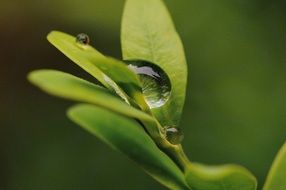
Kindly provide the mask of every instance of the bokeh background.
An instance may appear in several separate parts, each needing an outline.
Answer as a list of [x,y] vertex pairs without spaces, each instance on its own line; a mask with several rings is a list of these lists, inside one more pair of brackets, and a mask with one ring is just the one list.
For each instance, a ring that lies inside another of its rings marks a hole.
[[[0,160],[0,190],[77,190],[81,189],[128,190],[164,189],[122,155],[112,150],[93,136],[84,131],[66,118],[65,111],[73,103],[46,95],[28,83],[25,77],[29,71],[40,68],[50,68],[63,70],[83,77],[90,78],[86,74],[47,42],[46,36],[49,31],[56,29],[75,35],[84,32],[90,35],[93,46],[106,54],[120,58],[120,21],[124,0],[0,0],[0,7]],[[286,0],[183,0],[177,1],[165,0],[184,43],[189,67],[189,79],[186,103],[181,125],[184,131],[185,137],[183,144],[191,160],[210,164],[237,163],[249,168],[258,178],[261,187],[275,154],[286,139]]]

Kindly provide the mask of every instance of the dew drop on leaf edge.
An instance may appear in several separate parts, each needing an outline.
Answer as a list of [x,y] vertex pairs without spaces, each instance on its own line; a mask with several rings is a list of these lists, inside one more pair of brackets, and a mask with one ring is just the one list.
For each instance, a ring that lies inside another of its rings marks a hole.
[[76,38],[76,43],[82,45],[88,45],[90,43],[90,39],[88,35],[83,33],[81,33],[77,35]]
[[183,139],[183,134],[180,129],[173,127],[169,127],[171,128],[167,128],[166,131],[166,139],[172,144],[176,145],[181,143]]
[[140,81],[142,85],[142,89],[144,97],[148,105],[151,109],[160,107],[164,105],[168,100],[170,96],[171,92],[171,83],[169,78],[165,72],[158,66],[150,62],[139,60],[129,60],[124,62],[129,66],[129,68],[135,72],[139,77]]

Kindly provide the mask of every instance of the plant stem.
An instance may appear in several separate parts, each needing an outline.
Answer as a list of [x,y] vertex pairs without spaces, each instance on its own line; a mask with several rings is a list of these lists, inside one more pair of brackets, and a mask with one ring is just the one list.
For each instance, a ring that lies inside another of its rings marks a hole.
[[143,111],[148,114],[154,117],[154,122],[150,122],[142,121],[144,127],[147,131],[151,137],[161,150],[171,157],[170,158],[179,166],[179,168],[184,172],[185,172],[190,162],[183,149],[181,145],[182,144],[176,145],[174,145],[169,142],[166,138],[165,134],[161,133],[163,128],[161,125],[153,115],[142,94],[137,94],[136,92],[134,97],[135,97],[136,101]]
[[171,143],[167,142],[167,143],[165,142],[163,146],[161,144],[161,146],[159,145],[162,150],[168,155],[169,155],[172,160],[178,165],[180,169],[184,172],[186,171],[188,166],[190,162],[181,145],[172,145]]

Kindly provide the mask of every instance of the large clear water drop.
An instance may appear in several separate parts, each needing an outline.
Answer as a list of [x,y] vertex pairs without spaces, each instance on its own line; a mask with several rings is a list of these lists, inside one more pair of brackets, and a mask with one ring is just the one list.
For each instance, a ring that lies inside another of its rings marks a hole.
[[134,61],[125,61],[128,65],[128,67],[132,70],[137,74],[138,74],[142,85],[143,94],[147,103],[151,109],[160,107],[165,104],[168,100],[170,96],[171,92],[171,85],[169,77],[167,75],[161,68],[154,64],[146,61],[136,60]]

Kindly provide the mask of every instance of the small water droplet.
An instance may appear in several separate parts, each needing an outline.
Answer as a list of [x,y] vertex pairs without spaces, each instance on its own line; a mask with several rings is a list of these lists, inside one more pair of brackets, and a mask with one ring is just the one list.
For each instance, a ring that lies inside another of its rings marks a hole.
[[81,33],[77,35],[76,38],[76,43],[80,44],[81,45],[88,45],[90,43],[90,39],[88,35],[83,33]]
[[151,109],[154,108],[160,107],[165,104],[168,100],[170,96],[171,92],[171,85],[169,77],[167,75],[161,68],[154,64],[146,61],[137,60],[139,61],[125,61],[128,65],[129,68],[136,72],[139,76],[142,86],[143,94],[147,103]]
[[166,137],[167,139],[170,143],[175,145],[180,144],[183,139],[183,135],[180,129],[173,127],[169,127],[171,128],[167,128],[166,131]]

